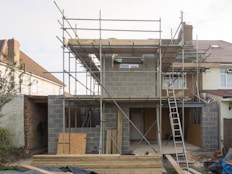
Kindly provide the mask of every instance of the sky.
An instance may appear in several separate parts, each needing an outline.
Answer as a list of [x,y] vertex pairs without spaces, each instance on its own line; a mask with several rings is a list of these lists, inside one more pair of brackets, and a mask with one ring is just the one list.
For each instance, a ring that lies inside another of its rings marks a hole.
[[[188,24],[193,25],[193,39],[204,40],[223,40],[232,43],[232,24],[230,18],[232,15],[232,0],[142,0],[65,0],[55,0],[56,4],[64,13],[65,17],[70,18],[89,18],[126,19],[149,19],[154,20],[161,19],[162,38],[171,38],[171,33],[175,32],[181,21],[181,10],[183,13],[183,20]],[[0,0],[0,11],[1,15],[0,32],[0,39],[9,39],[14,38],[19,41],[21,50],[38,63],[50,72],[54,72],[54,75],[62,81],[61,71],[63,70],[62,65],[62,53],[61,44],[57,37],[62,39],[62,32],[58,20],[62,22],[62,16],[55,4],[53,0]],[[92,37],[99,38],[99,33],[81,31],[77,31],[79,38]],[[99,27],[99,23],[94,23],[88,24],[81,21],[72,25],[79,27]],[[102,37],[109,37],[124,38],[131,36],[118,33],[110,34],[106,33]],[[106,23],[101,27],[114,27],[119,28],[124,27],[128,24],[118,24]],[[142,24],[138,26],[128,25],[128,29],[142,29],[146,24]],[[144,38],[156,38],[159,36],[150,34]],[[149,27],[156,30],[156,26],[148,26]],[[133,37],[138,35],[133,33]]]

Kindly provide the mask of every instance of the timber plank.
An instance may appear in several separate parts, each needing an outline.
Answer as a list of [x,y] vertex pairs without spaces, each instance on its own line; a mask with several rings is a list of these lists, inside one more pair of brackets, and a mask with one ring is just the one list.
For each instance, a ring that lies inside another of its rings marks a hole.
[[165,155],[175,169],[178,173],[179,174],[185,174],[185,171],[181,169],[181,168],[177,162],[176,164],[176,162],[172,157],[171,155]]
[[123,116],[121,112],[119,110],[118,114],[118,118],[117,129],[117,145],[119,149],[119,152],[117,153],[122,154],[122,143],[123,129]]
[[103,154],[105,155],[97,154],[89,154],[83,155],[79,154],[77,155],[35,155],[33,156],[33,160],[37,160],[35,159],[42,160],[69,160],[73,159],[79,161],[88,161],[92,159],[97,160],[95,161],[102,160],[120,160],[142,160],[159,160],[163,157],[162,156],[158,154],[154,155],[128,155],[110,154]]
[[153,174],[162,173],[162,154],[148,155],[130,155],[108,154],[87,154],[85,155],[34,155],[33,158],[32,165],[36,166],[40,166],[61,167],[67,166],[67,165],[88,170],[94,171],[99,174],[142,174],[140,173],[147,174]]
[[111,134],[112,138],[111,141],[112,139],[111,144],[112,150],[112,154],[117,154],[118,153],[117,146],[117,130],[111,130]]
[[106,169],[108,170],[102,169],[95,169],[94,171],[99,174],[161,174],[162,172],[162,168],[148,168],[150,169],[145,168],[141,168],[139,169]]
[[107,130],[107,134],[106,145],[106,154],[111,154],[112,150],[111,149],[111,130]]
[[[127,168],[141,168],[141,165],[144,168],[158,168],[162,166],[162,164],[160,163],[152,163],[137,161],[139,162],[133,163],[132,164],[128,161],[127,163],[118,163],[118,161],[116,161],[112,163],[103,163],[105,162],[99,163],[100,162],[96,163],[97,162],[93,163],[93,162],[86,164],[82,163],[68,162],[63,163],[65,162],[58,163],[60,162],[53,162],[45,163],[45,164],[41,162],[40,164],[39,162],[37,163],[33,162],[32,164],[36,166],[40,166],[47,165],[54,167],[63,167],[65,163],[66,166],[71,166],[81,168],[101,169],[116,168],[120,169]],[[128,164],[129,163],[131,164]]]
[[68,172],[56,172],[48,171],[44,169],[39,168],[31,165],[22,165],[20,166],[26,169],[33,170],[35,170],[45,174],[72,174],[74,173]]

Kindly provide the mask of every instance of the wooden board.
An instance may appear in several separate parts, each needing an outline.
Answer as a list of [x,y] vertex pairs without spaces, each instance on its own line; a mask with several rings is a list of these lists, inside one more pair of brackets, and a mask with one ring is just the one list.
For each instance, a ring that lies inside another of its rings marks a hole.
[[112,154],[114,154],[118,153],[117,146],[117,130],[111,130],[111,137],[112,135],[111,141],[112,139],[111,144],[112,150]]
[[117,153],[122,154],[122,143],[123,129],[123,116],[121,112],[118,112],[118,116],[117,131],[117,144],[119,151],[119,152]]
[[62,134],[64,133],[59,133],[57,148],[57,154],[85,154],[86,150],[86,142],[87,134],[83,133],[68,133]]
[[28,165],[22,165],[20,166],[26,169],[33,170],[35,170],[45,174],[72,174],[74,173],[68,172],[54,172],[45,170],[34,166]]
[[144,111],[144,129],[146,134],[146,138],[149,140],[156,140],[157,131],[156,130],[156,124],[153,123],[156,122],[156,110],[153,108],[145,108]]
[[106,143],[106,154],[111,154],[112,150],[111,145],[111,130],[107,130],[107,134]]
[[195,145],[199,147],[201,146],[201,125],[199,124],[189,124],[187,128],[188,129],[187,132],[187,142],[191,144]]
[[178,173],[179,174],[185,174],[185,171],[181,169],[181,168],[177,162],[173,159],[171,155],[165,155],[169,161]]

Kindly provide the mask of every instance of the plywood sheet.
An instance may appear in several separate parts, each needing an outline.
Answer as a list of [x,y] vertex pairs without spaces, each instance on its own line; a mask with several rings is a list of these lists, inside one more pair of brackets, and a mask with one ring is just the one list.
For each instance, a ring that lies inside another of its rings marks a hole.
[[187,142],[197,146],[200,147],[201,143],[201,125],[199,124],[192,124],[188,126],[188,128],[187,133],[188,131],[187,138]]
[[146,138],[149,140],[156,140],[156,125],[158,124],[154,124],[156,121],[156,112],[155,108],[145,108],[144,111],[145,111],[144,114],[145,112],[144,118],[144,122],[145,126],[144,126],[146,134]]
[[83,133],[59,133],[57,149],[57,154],[85,154],[86,150],[86,142],[87,134]]

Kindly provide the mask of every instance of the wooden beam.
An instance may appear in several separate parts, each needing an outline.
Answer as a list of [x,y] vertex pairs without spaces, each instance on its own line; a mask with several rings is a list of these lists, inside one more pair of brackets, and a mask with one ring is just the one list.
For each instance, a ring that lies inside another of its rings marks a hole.
[[175,169],[178,173],[179,174],[185,174],[185,171],[183,170],[182,169],[177,162],[173,159],[171,155],[165,155],[166,157],[170,162]]
[[34,155],[32,163],[33,166],[38,166],[59,167],[70,166],[80,168],[87,170],[93,171],[99,174],[128,174],[126,173],[133,174],[158,174],[162,173],[162,154],[140,155],[130,155],[108,154],[86,154],[84,155]]
[[111,130],[107,130],[107,134],[106,143],[106,154],[111,154],[112,153],[111,142],[111,138],[112,134],[111,136]]
[[112,139],[111,143],[112,147],[112,154],[117,154],[118,150],[117,149],[117,130],[112,130],[111,134],[112,136],[111,141]]
[[[153,45],[159,46],[159,39],[101,39],[101,45],[110,46],[108,45],[113,46],[115,45],[120,46],[124,46],[128,45],[129,46],[133,46],[131,47],[138,45],[142,46]],[[100,44],[100,40],[98,39],[69,39],[69,44],[72,45],[80,45],[99,46]]]
[[38,171],[44,174],[72,174],[74,173],[68,172],[53,172],[42,169],[34,166],[28,165],[22,165],[20,166],[26,169],[33,170],[34,170]]
[[[219,68],[220,64],[214,63],[199,63],[197,64],[196,62],[192,62],[190,63],[184,63],[184,67],[185,69],[192,68],[196,68],[198,66],[199,68],[203,68],[207,69],[212,68]],[[175,68],[182,68],[183,64],[182,66],[182,63],[175,63],[177,62],[173,63],[172,67]]]
[[119,150],[119,152],[117,153],[122,154],[122,143],[123,129],[123,117],[121,112],[119,110],[118,115],[118,121],[117,125],[118,123],[117,128],[117,143]]

